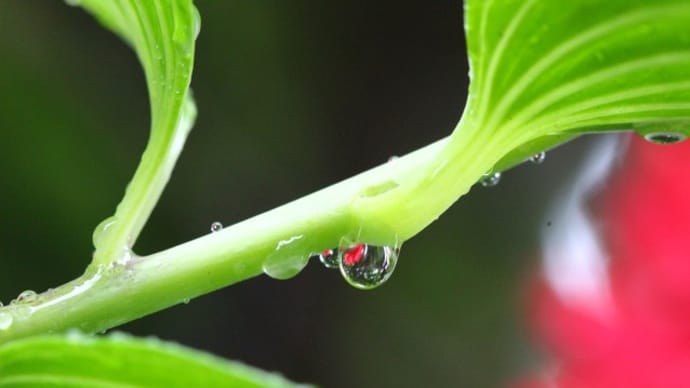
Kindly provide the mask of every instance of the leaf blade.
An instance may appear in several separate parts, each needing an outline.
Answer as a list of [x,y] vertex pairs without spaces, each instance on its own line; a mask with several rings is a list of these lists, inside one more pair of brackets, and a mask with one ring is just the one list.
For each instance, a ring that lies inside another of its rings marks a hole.
[[[676,0],[653,2],[619,0],[603,3],[591,0],[565,3],[545,0],[514,1],[510,0],[479,1],[467,0],[467,24],[468,46],[473,72],[471,92],[477,95],[473,109],[479,122],[489,129],[499,128],[506,132],[526,131],[534,122],[542,122],[530,138],[583,128],[617,124],[629,129],[633,124],[645,121],[690,119],[690,110],[687,90],[673,85],[690,81],[690,36],[686,27],[690,21],[690,3]],[[610,95],[619,96],[611,104],[620,109],[622,114],[612,115],[610,111],[592,112],[585,118],[572,117],[587,101],[604,99]],[[635,90],[656,88],[656,93],[638,94]]]
[[242,364],[219,359],[208,354],[154,339],[141,339],[119,333],[105,337],[90,337],[79,334],[69,334],[65,336],[43,336],[9,343],[0,347],[0,386],[33,386],[50,384],[69,387],[174,387],[197,386],[268,387],[293,387],[304,386],[292,383],[280,376],[262,371]]
[[172,170],[196,116],[196,108],[189,89],[194,61],[195,41],[200,28],[200,17],[191,0],[152,1],[130,0],[77,0],[70,3],[78,5],[90,13],[106,27],[112,30],[134,49],[144,70],[149,94],[151,117],[150,138],[138,168],[112,218],[111,226],[96,245],[94,263],[102,264],[111,262],[127,255],[147,221],[171,174]]

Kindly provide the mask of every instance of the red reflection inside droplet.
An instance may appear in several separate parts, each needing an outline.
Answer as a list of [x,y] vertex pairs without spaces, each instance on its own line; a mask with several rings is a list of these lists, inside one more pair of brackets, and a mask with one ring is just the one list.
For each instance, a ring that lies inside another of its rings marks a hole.
[[343,263],[347,266],[352,266],[360,262],[363,256],[365,248],[365,244],[358,244],[353,247],[349,249],[344,253],[343,258]]

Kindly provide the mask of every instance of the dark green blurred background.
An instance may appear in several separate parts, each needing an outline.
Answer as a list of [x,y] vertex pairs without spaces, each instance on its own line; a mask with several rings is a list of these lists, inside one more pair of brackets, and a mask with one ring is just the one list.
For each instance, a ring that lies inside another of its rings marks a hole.
[[[234,223],[330,184],[449,134],[461,112],[468,83],[460,1],[321,1],[198,0],[202,21],[193,84],[200,115],[171,181],[137,245],[137,253],[150,253],[208,233],[211,222]],[[367,293],[350,288],[335,271],[326,271],[313,262],[297,278],[279,282],[262,276],[129,324],[121,330],[169,339],[327,387],[498,386],[534,366],[536,352],[529,347],[520,306],[526,279],[537,260],[539,232],[544,223],[544,210],[572,163],[578,148],[568,147],[548,155],[545,165],[520,167],[506,174],[498,188],[476,188],[425,231],[405,245],[395,276],[381,288]],[[24,289],[44,290],[78,276],[90,260],[92,228],[113,212],[148,138],[148,105],[143,75],[132,51],[80,10],[57,1],[1,0],[0,13],[0,300],[7,302]]]

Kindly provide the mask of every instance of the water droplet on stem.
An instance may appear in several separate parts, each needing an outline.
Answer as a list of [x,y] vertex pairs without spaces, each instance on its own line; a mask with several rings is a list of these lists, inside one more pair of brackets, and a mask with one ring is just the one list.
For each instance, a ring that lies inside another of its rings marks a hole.
[[307,242],[303,235],[298,235],[287,239],[279,241],[275,249],[264,261],[262,267],[264,273],[269,276],[275,279],[283,280],[291,278],[295,276],[305,268],[308,263],[311,256],[306,248]]
[[100,244],[104,239],[105,236],[113,230],[113,227],[118,221],[117,217],[112,216],[105,219],[98,224],[94,230],[92,236],[92,241],[95,248],[98,249]]
[[318,256],[321,263],[327,268],[332,269],[339,268],[339,258],[337,249],[326,249]]
[[648,141],[652,143],[665,145],[668,144],[673,144],[678,143],[686,139],[685,135],[681,133],[671,132],[656,132],[652,133],[644,134],[644,138]]
[[500,172],[496,172],[494,173],[490,173],[486,174],[481,178],[480,183],[483,187],[492,187],[497,185],[500,181],[501,177],[501,173]]
[[529,159],[530,162],[534,164],[540,164],[544,162],[546,156],[546,152],[543,151],[536,154],[532,155]]
[[386,246],[377,246],[365,244],[356,244],[347,248],[339,249],[339,264],[341,273],[347,282],[353,286],[360,289],[371,289],[379,286],[388,280],[392,274],[398,261],[399,250]]
[[29,303],[34,302],[38,298],[38,294],[35,291],[31,290],[26,290],[22,292],[21,292],[17,298],[16,297],[15,303]]
[[281,259],[273,259],[265,261],[262,267],[264,273],[270,277],[279,280],[284,280],[292,278],[301,272],[308,263],[309,259],[308,255],[300,255]]
[[221,231],[223,228],[223,224],[217,221],[211,224],[210,229],[211,232],[214,233]]
[[12,325],[13,321],[13,316],[10,314],[6,312],[0,312],[0,330],[7,330]]

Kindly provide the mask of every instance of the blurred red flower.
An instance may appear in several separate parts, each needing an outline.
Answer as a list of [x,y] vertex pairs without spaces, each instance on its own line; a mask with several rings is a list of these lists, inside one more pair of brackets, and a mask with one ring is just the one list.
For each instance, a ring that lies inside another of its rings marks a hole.
[[[568,271],[573,265],[566,264],[559,270],[558,260],[546,263],[544,273],[534,284],[529,295],[530,320],[537,336],[551,354],[550,366],[534,378],[521,383],[518,387],[597,388],[662,388],[690,387],[690,141],[673,145],[654,145],[636,136],[630,142],[621,163],[607,179],[601,191],[580,200],[591,231],[603,255],[597,258],[601,267],[590,265],[585,268],[604,268],[598,273],[592,273],[593,278],[579,286]],[[549,248],[552,256],[571,257],[574,245],[556,242]]]

